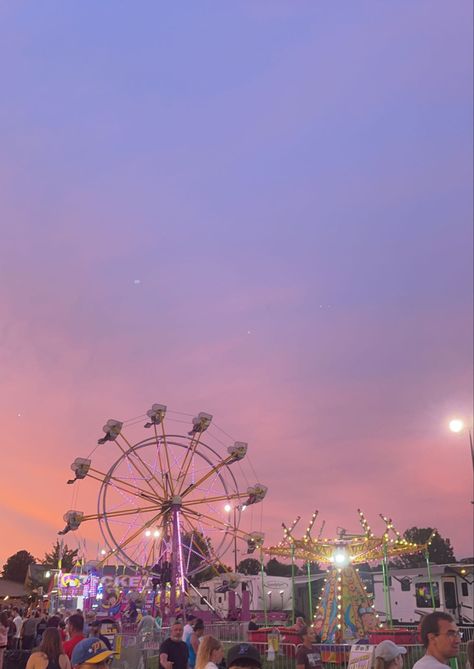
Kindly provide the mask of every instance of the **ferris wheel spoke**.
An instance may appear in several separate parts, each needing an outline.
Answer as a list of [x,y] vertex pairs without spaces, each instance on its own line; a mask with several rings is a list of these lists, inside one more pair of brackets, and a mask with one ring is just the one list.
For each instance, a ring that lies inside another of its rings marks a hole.
[[[162,432],[162,441],[160,441],[160,445],[162,443],[164,447],[165,455],[167,466],[166,472],[167,476],[166,480],[170,487],[170,491],[172,496],[174,495],[174,483],[171,474],[171,469],[167,439],[164,427],[164,423],[162,420],[161,424]],[[155,434],[158,440],[158,438],[156,425],[154,425]],[[165,469],[163,467],[162,471],[165,473]],[[160,456],[160,464],[161,462],[161,454]]]
[[232,528],[229,524],[217,518],[209,516],[201,512],[198,512],[190,509],[186,509],[182,508],[182,514],[189,518],[193,518],[214,529],[218,526],[222,529],[229,531]]
[[177,475],[177,482],[181,478],[181,483],[179,484],[178,493],[180,495],[182,494],[182,490],[184,486],[188,472],[194,457],[202,432],[197,432],[192,438],[192,440],[188,450],[186,452],[182,467],[182,471]]
[[163,492],[165,494],[165,489],[163,488],[163,484],[159,481],[150,469],[146,463],[142,459],[138,453],[133,447],[126,437],[121,433],[120,434],[121,437],[127,445],[129,450],[127,452],[123,451],[119,443],[116,442],[118,446],[130,463],[147,484],[148,486],[153,492],[156,496],[156,491],[151,484],[149,479],[145,476],[138,466],[132,459],[130,454],[136,457],[138,461],[142,464],[148,474]]
[[190,543],[186,548],[188,551],[188,565],[190,561],[190,557],[192,554],[202,559],[205,565],[213,569],[217,576],[219,572],[215,566],[215,562],[219,562],[219,564],[223,564],[216,557],[213,551],[211,546],[208,546],[209,551],[210,555],[206,555],[201,548],[198,543],[193,540],[193,537],[195,532],[195,528],[186,517],[187,524],[191,531],[191,539]]
[[[149,492],[145,491],[137,486],[126,481],[91,468],[87,476],[101,483],[110,481],[114,481],[114,488],[121,490],[127,494],[131,494],[142,499],[159,504],[162,503],[163,499],[156,495],[152,496]],[[103,478],[99,478],[90,474],[91,471],[101,476]],[[122,487],[126,485],[129,489]]]
[[[150,476],[162,490],[165,495],[166,493],[165,489],[163,485],[156,477],[153,473],[148,466],[140,456],[139,454],[132,446],[122,433],[121,436],[123,440],[124,440],[129,447],[129,451],[138,459]],[[148,480],[146,478],[148,485],[153,489]]]
[[163,511],[161,511],[154,516],[129,537],[122,542],[122,543],[117,545],[117,549],[112,550],[110,554],[106,555],[101,562],[103,562],[107,559],[112,555],[118,551],[123,551],[123,549],[139,536],[141,532],[150,527],[159,518],[163,515]]
[[188,495],[203,484],[204,482],[214,474],[218,474],[219,470],[230,464],[233,460],[233,456],[229,454],[229,457],[225,459],[216,465],[199,479],[193,483],[185,490],[181,494],[182,497]]
[[89,520],[98,520],[102,518],[109,517],[107,518],[116,517],[144,513],[156,510],[156,505],[153,506],[129,509],[118,510],[112,511],[105,513],[96,514],[85,516],[82,519],[83,522]]
[[146,483],[152,492],[154,496],[158,495],[156,491],[150,483],[149,479],[144,474],[133,460],[130,455],[131,451],[133,454],[133,448],[122,434],[119,434],[122,438],[129,447],[128,451],[125,450],[117,440],[115,440],[116,445],[120,450],[127,461],[135,470],[140,478],[142,480]]
[[248,493],[233,493],[233,494],[214,496],[216,497],[207,497],[203,499],[185,500],[186,507],[193,505],[199,505],[203,503],[203,500],[206,504],[217,503],[215,502],[234,500],[238,500],[248,496]]

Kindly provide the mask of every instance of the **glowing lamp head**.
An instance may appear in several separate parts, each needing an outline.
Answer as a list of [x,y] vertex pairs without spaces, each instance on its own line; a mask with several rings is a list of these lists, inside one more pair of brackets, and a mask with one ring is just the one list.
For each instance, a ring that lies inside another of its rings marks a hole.
[[345,551],[341,550],[336,550],[333,555],[333,562],[339,567],[344,567],[348,565],[349,561],[349,557],[347,553]]
[[101,549],[100,553],[102,554],[100,555],[106,555],[106,551],[105,549]]
[[226,504],[224,507],[225,512],[229,513],[232,509],[232,508],[230,504]]
[[449,428],[452,432],[456,433],[460,433],[463,430],[464,426],[464,422],[460,419],[452,419],[449,423]]
[[157,538],[160,536],[160,530],[155,530],[153,534],[154,537]]
[[150,530],[146,530],[145,532],[145,536],[148,537],[152,536],[151,535],[151,531]]

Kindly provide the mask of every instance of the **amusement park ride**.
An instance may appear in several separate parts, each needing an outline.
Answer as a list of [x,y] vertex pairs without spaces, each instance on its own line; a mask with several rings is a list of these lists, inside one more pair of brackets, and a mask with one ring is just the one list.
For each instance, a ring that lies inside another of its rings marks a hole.
[[[110,419],[103,427],[104,436],[99,439],[97,446],[107,449],[106,459],[113,460],[111,466],[99,469],[93,463],[91,457],[75,459],[71,466],[75,476],[67,484],[89,479],[99,485],[97,513],[70,510],[63,516],[66,524],[60,535],[79,529],[84,523],[97,521],[106,547],[93,567],[98,568],[112,561],[134,568],[146,578],[151,577],[155,590],[159,590],[158,602],[163,614],[171,616],[184,607],[187,592],[194,588],[191,578],[203,569],[228,570],[222,563],[222,558],[239,537],[252,546],[253,534],[239,529],[242,511],[264,499],[268,488],[257,482],[243,491],[239,489],[236,467],[247,455],[247,443],[238,442],[228,445],[224,456],[202,438],[212,424],[212,415],[202,412],[194,417],[188,434],[167,432],[166,425],[167,407],[161,404],[154,404],[147,412],[144,428],[152,434],[134,443],[126,435],[127,429],[138,422],[132,419],[127,427],[124,422]],[[184,423],[181,414],[174,421]]]
[[[362,511],[358,510],[362,532],[358,534],[350,534],[344,529],[340,528],[338,537],[333,540],[319,537],[314,538],[310,535],[319,512],[314,513],[304,535],[298,538],[293,534],[300,519],[299,516],[288,529],[283,523],[284,537],[278,545],[261,549],[268,555],[306,562],[308,569],[308,575],[310,579],[310,564],[314,562],[329,567],[314,619],[314,627],[325,643],[337,643],[344,639],[362,639],[381,626],[373,604],[359,575],[357,565],[376,561],[382,563],[383,571],[385,604],[388,624],[391,625],[389,581],[389,560],[394,557],[423,552],[429,563],[427,551],[433,537],[433,534],[425,544],[416,544],[405,540],[394,527],[392,520],[381,515],[385,525],[385,532],[378,536],[373,533]],[[310,614],[313,618],[310,580],[308,581],[309,589]]]
[[[146,413],[144,428],[149,431],[147,436],[136,441],[128,438],[128,430],[143,421],[143,417],[124,422],[110,419],[103,427],[104,434],[88,457],[75,459],[71,466],[75,476],[67,484],[88,480],[99,489],[96,514],[72,509],[64,514],[65,526],[58,534],[76,531],[85,523],[98,522],[105,545],[97,560],[88,564],[91,582],[86,589],[91,594],[93,573],[112,562],[132,570],[145,587],[153,586],[153,610],[159,610],[164,620],[184,611],[192,593],[200,595],[193,583],[193,576],[206,569],[211,569],[217,574],[231,571],[221,561],[232,547],[236,564],[237,539],[246,542],[248,555],[258,550],[263,575],[263,555],[305,562],[308,568],[309,611],[313,617],[310,571],[311,562],[329,566],[314,621],[315,627],[325,642],[333,643],[346,638],[362,638],[379,626],[376,613],[358,572],[357,565],[373,561],[382,561],[387,618],[390,623],[389,560],[393,557],[427,551],[431,540],[421,545],[410,543],[395,530],[391,519],[382,516],[386,530],[378,536],[373,533],[360,509],[361,534],[350,534],[341,528],[335,540],[321,539],[324,522],[317,538],[311,535],[318,513],[314,513],[304,535],[297,538],[295,531],[299,518],[289,527],[283,525],[284,535],[279,544],[265,548],[263,533],[240,529],[242,512],[265,499],[267,487],[257,482],[240,490],[238,481],[244,474],[240,466],[247,453],[247,444],[243,442],[226,443],[213,435],[212,447],[204,437],[212,423],[212,415],[202,412],[194,417],[189,432],[167,430],[166,424],[173,420],[182,425],[184,415],[171,412],[163,404],[154,404]],[[74,485],[73,504],[77,503],[77,485]],[[222,444],[226,447],[225,456],[221,457]],[[229,582],[238,577],[229,573]]]

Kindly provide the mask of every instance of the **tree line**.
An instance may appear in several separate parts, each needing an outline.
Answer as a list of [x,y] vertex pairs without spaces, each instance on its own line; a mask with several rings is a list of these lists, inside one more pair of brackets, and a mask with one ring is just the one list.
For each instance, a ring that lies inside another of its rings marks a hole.
[[[61,567],[64,572],[71,572],[79,560],[78,549],[71,549],[66,545],[61,545],[57,540],[51,550],[44,555],[43,559],[37,560],[28,550],[21,550],[8,558],[2,569],[2,578],[22,583],[25,581],[29,565],[33,563],[40,564],[48,569],[56,569],[61,559]],[[449,538],[443,538],[439,534],[435,534],[428,549],[430,562],[434,564],[447,564],[457,562]],[[291,577],[294,569],[294,575],[307,573],[307,566],[302,567],[281,562],[275,558],[270,558],[264,566],[265,572],[271,576]],[[416,568],[426,566],[426,560],[422,553],[394,558],[389,564],[395,568]],[[412,527],[404,532],[404,537],[407,541],[419,544],[425,543],[433,532],[433,528],[424,528]],[[252,576],[261,572],[261,562],[255,558],[245,558],[238,565],[237,572]],[[208,568],[193,578],[196,585],[215,576],[216,569]],[[310,563],[310,573],[320,573],[324,570],[316,563]],[[221,565],[216,571],[223,573],[232,569]],[[369,571],[375,569],[369,565],[359,565],[360,569]],[[207,552],[204,544],[199,548],[204,556]],[[209,541],[202,538],[202,542]]]

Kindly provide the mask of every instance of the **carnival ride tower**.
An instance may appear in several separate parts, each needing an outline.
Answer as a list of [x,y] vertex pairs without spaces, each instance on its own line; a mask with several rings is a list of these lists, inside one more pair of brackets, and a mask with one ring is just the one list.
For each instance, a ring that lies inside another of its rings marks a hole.
[[[323,643],[337,643],[343,640],[366,638],[367,634],[379,627],[378,615],[363,583],[357,566],[363,563],[382,562],[387,619],[391,622],[389,583],[388,571],[389,559],[398,556],[423,552],[428,560],[428,550],[433,534],[425,544],[416,544],[405,540],[394,527],[391,519],[380,515],[385,524],[385,532],[377,537],[372,531],[362,511],[358,510],[362,532],[358,534],[350,534],[344,529],[339,529],[336,539],[313,538],[311,534],[318,512],[314,513],[303,537],[297,538],[294,532],[299,516],[289,528],[283,523],[284,537],[278,545],[261,549],[265,554],[276,557],[281,557],[304,561],[308,566],[314,562],[328,567],[328,572],[313,621],[315,630],[321,637]],[[313,612],[312,602],[310,598],[311,617]]]

